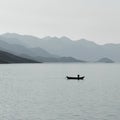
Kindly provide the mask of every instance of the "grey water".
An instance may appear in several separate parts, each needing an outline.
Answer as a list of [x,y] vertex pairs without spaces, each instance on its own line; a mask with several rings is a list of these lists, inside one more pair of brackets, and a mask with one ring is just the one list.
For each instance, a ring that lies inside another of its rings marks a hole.
[[[0,65],[0,120],[120,120],[120,64],[9,64],[7,65]],[[85,75],[85,80],[81,81],[73,80],[66,80],[65,76],[75,76],[78,74]]]

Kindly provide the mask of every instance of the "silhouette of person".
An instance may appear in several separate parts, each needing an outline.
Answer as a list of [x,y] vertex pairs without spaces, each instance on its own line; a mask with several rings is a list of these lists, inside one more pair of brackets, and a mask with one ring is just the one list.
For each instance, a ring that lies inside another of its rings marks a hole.
[[78,79],[80,76],[81,75],[78,75]]

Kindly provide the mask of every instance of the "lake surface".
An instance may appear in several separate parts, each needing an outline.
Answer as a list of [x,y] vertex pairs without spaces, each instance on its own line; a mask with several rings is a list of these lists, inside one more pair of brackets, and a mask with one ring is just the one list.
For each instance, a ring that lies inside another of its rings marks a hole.
[[[0,120],[120,120],[120,64],[9,64],[7,65],[0,65]],[[77,74],[84,75],[87,77],[82,81],[66,80],[65,76],[76,76]]]

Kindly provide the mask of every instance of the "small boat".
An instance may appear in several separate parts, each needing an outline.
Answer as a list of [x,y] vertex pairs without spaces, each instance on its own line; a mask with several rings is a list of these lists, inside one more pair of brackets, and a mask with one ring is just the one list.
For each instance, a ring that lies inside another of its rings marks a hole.
[[74,77],[72,77],[66,76],[67,79],[71,79],[72,81],[72,79],[77,80],[82,80],[86,77],[85,76],[79,77],[80,76]]

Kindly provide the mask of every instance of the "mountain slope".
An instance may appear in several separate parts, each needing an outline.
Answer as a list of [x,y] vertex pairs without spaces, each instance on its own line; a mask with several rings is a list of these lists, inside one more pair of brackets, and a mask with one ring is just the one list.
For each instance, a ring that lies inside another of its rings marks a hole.
[[24,58],[20,57],[17,56],[9,53],[8,52],[0,51],[0,63],[39,63],[37,61]]

